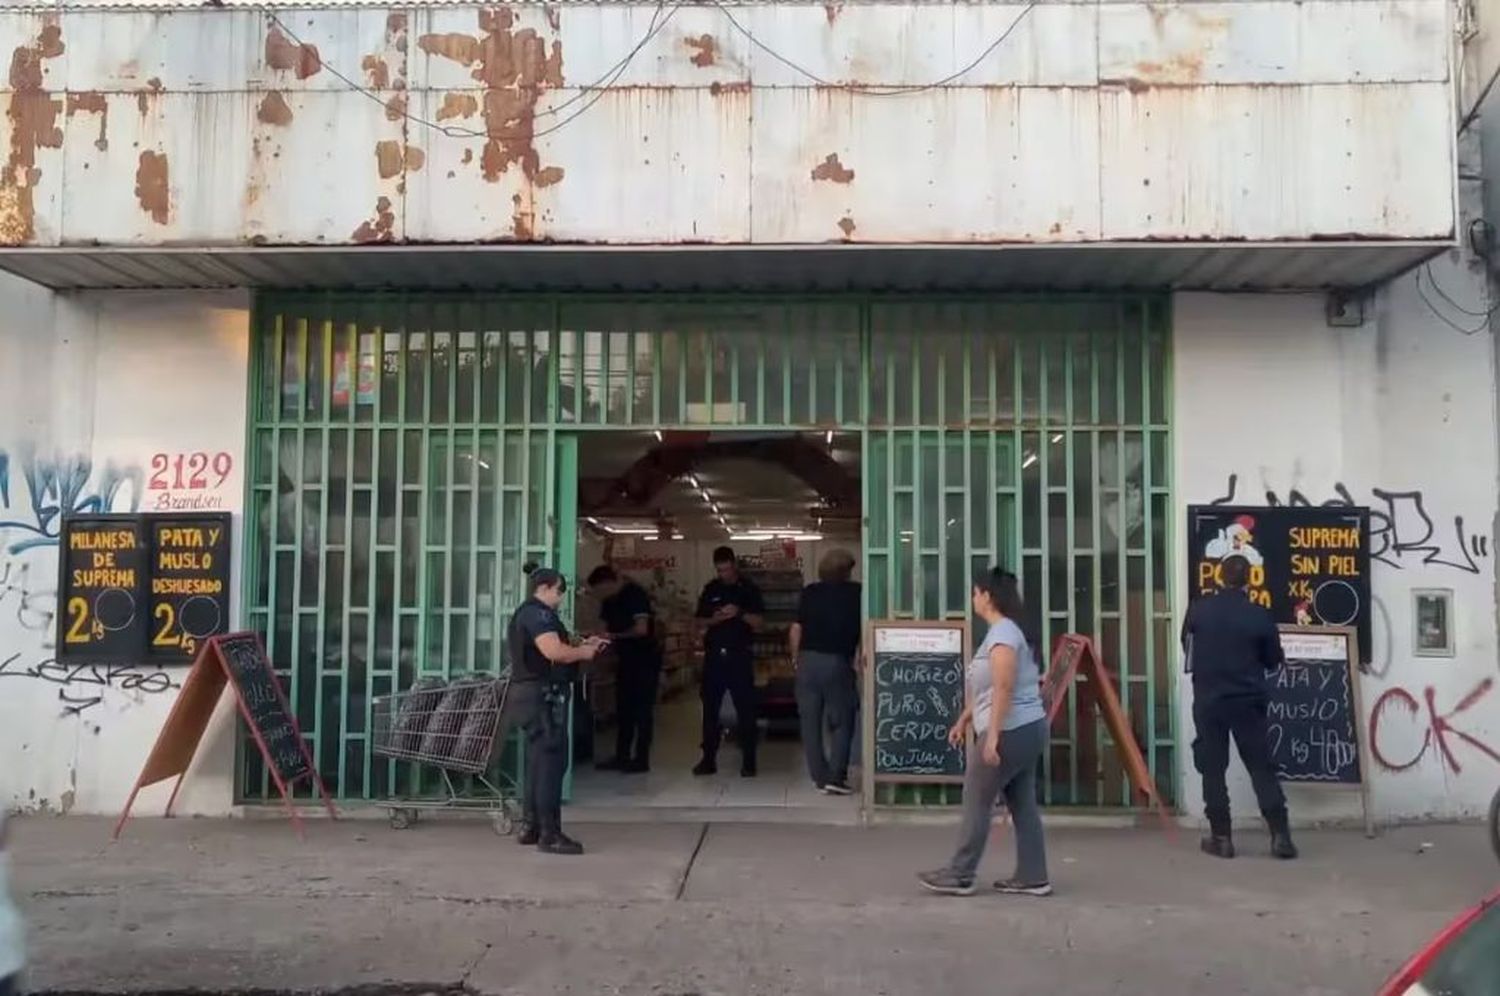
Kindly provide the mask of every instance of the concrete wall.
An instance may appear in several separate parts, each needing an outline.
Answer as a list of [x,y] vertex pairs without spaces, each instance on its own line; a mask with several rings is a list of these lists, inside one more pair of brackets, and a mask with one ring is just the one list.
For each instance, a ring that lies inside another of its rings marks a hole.
[[[1484,312],[1487,299],[1484,271],[1445,259],[1381,291],[1363,328],[1328,328],[1322,297],[1181,295],[1175,301],[1174,355],[1176,499],[1180,507],[1228,496],[1247,504],[1295,501],[1294,490],[1314,504],[1347,497],[1373,511],[1373,663],[1362,680],[1361,732],[1371,749],[1370,779],[1373,807],[1381,820],[1475,815],[1487,806],[1500,774],[1500,669],[1497,665],[1494,545],[1497,465],[1493,344],[1486,322],[1452,308],[1437,289],[1468,311]],[[1413,656],[1412,592],[1426,587],[1454,591],[1457,654],[1452,660]],[[1304,819],[1352,817],[1359,813],[1358,795],[1324,787],[1292,788],[1293,815]],[[1179,699],[1184,804],[1194,815],[1201,813],[1201,797],[1191,758],[1191,689],[1184,678]],[[1253,796],[1236,760],[1234,789],[1236,818],[1256,818]],[[1178,615],[1185,604],[1185,516],[1177,521]]]
[[0,245],[156,245],[512,241],[620,243],[1043,242],[1449,238],[1454,228],[1449,0],[1242,0],[1154,4],[853,3],[661,7],[648,3],[308,7],[271,14],[241,7],[162,10],[37,9],[0,18],[0,50],[11,54],[12,73],[0,82],[0,140],[10,153],[0,176]]
[[[118,812],[165,718],[184,670],[149,667],[72,667],[54,661],[59,516],[68,511],[129,511],[191,506],[233,511],[240,529],[249,297],[243,294],[99,294],[56,296],[6,278],[0,284],[0,563],[0,798],[0,806],[93,812]],[[182,812],[224,813],[231,804],[233,747],[228,714],[220,710],[179,804]],[[195,491],[177,487],[171,465],[176,455],[231,453],[234,467],[223,481]],[[160,809],[169,784],[142,796],[146,809]],[[238,546],[233,617],[238,618]]]

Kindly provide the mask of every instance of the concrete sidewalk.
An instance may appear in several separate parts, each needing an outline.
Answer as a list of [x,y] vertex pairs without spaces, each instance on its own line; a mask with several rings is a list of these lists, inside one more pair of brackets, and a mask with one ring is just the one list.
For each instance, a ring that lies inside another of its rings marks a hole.
[[[774,826],[609,825],[576,828],[591,853],[577,860],[546,857],[496,837],[483,822],[433,823],[396,833],[377,823],[312,824],[304,843],[284,824],[255,821],[133,821],[121,843],[109,846],[106,820],[30,818],[14,827],[17,886],[32,929],[32,987],[46,991],[307,990],[386,984],[434,989],[464,985],[485,994],[969,994],[1011,992],[1146,994],[1365,994],[1437,927],[1500,880],[1500,872],[1477,826],[1396,829],[1373,841],[1349,832],[1303,833],[1304,860],[1282,864],[1266,859],[1261,835],[1243,835],[1241,858],[1226,864],[1202,857],[1189,833],[1172,845],[1152,830],[1055,831],[1049,839],[1057,897],[1036,901],[981,894],[966,901],[929,896],[916,889],[913,873],[946,860],[954,832],[942,827],[859,828]],[[990,877],[1009,870],[1012,842],[1002,829],[985,864]]]

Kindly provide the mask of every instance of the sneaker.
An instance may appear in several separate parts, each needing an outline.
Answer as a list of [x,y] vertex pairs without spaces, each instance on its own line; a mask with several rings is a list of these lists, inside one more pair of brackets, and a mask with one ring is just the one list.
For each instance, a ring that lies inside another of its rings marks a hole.
[[717,773],[717,765],[715,760],[710,758],[705,757],[692,769],[692,773],[696,776],[709,776]]
[[541,852],[549,854],[573,856],[581,855],[585,852],[582,845],[559,831],[542,838],[537,845]]
[[1223,859],[1231,859],[1235,857],[1235,850],[1231,838],[1227,836],[1207,836],[1200,841],[1200,849],[1206,854]]
[[841,781],[831,781],[821,786],[821,790],[826,794],[834,796],[847,796],[852,795],[854,790],[845,782]]
[[976,891],[974,879],[970,877],[963,877],[948,869],[939,870],[918,874],[919,883],[928,890],[940,894],[954,896],[972,896]]
[[535,824],[523,822],[520,827],[517,837],[517,842],[524,846],[534,846],[538,844],[541,838],[540,828]]
[[1282,833],[1272,834],[1271,854],[1275,857],[1282,860],[1292,860],[1297,858],[1299,853],[1289,833]]
[[1006,879],[993,882],[993,889],[997,892],[1008,895],[1020,895],[1038,897],[1052,896],[1053,890],[1049,882],[1044,882],[1029,884],[1012,879]]

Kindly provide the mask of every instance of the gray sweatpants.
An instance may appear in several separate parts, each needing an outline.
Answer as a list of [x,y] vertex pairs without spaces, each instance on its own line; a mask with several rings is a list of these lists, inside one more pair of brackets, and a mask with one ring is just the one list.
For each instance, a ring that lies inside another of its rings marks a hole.
[[996,767],[985,764],[980,737],[969,748],[963,786],[963,814],[958,848],[949,869],[966,879],[974,876],[984,852],[992,825],[997,798],[1003,792],[1014,829],[1017,853],[1014,880],[1030,885],[1048,882],[1044,834],[1037,797],[1037,767],[1048,738],[1048,724],[1044,719],[1001,733],[999,748],[1001,764]]
[[[852,661],[847,657],[813,651],[803,651],[798,662],[796,678],[796,692],[802,741],[809,776],[816,785],[822,786],[832,782],[842,784],[847,781],[858,696],[857,680]],[[825,752],[824,732],[826,727],[830,736],[829,750]]]

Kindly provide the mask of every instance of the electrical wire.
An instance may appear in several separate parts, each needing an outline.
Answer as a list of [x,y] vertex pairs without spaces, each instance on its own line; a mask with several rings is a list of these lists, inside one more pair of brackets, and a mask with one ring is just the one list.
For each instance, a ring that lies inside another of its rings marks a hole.
[[[1458,304],[1438,285],[1431,273],[1430,262],[1415,272],[1415,284],[1422,301],[1432,314],[1455,331],[1467,337],[1471,337],[1486,331],[1489,327],[1491,318],[1500,310],[1500,303],[1487,311],[1480,312],[1472,311]],[[1471,328],[1465,326],[1452,319],[1439,308],[1429,296],[1423,282],[1424,275],[1428,285],[1452,308],[1471,318],[1482,319],[1479,324]]]
[[1037,6],[1036,0],[1027,4],[999,36],[995,39],[964,67],[946,77],[929,83],[883,87],[876,87],[828,81],[773,49],[741,23],[722,0],[708,0],[725,19],[754,46],[785,66],[821,86],[844,90],[867,96],[899,96],[915,94],[947,86],[975,69],[1003,44],[1021,23]]

